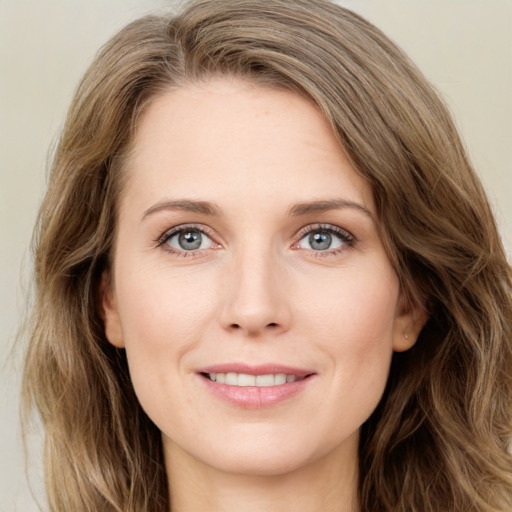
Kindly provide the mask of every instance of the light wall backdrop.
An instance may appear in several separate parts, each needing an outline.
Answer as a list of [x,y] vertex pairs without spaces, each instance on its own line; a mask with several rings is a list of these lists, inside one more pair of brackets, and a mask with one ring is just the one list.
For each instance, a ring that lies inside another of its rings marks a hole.
[[[0,512],[32,512],[38,509],[26,483],[18,416],[19,390],[23,341],[15,342],[17,329],[25,312],[30,284],[29,242],[36,212],[44,190],[49,149],[56,138],[73,91],[81,75],[102,43],[129,21],[147,12],[177,5],[173,0],[0,0]],[[453,112],[467,147],[490,196],[509,255],[512,255],[512,0],[347,0],[339,2],[366,16],[406,50],[444,97]],[[29,436],[31,457],[27,469],[31,477],[35,496],[43,502],[41,462],[41,435],[36,428]]]

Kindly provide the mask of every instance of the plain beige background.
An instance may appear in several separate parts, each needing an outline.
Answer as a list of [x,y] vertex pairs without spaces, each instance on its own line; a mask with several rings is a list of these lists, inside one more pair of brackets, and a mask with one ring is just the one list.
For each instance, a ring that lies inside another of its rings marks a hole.
[[[81,75],[102,43],[131,19],[154,9],[177,4],[171,0],[0,0],[0,369],[0,512],[31,512],[37,509],[25,483],[22,452],[17,415],[20,367],[20,345],[12,351],[16,330],[25,311],[29,277],[30,259],[28,250],[32,227],[45,184],[45,170],[49,147],[56,137],[73,91]],[[512,0],[346,0],[341,3],[365,15],[405,49],[445,98],[455,116],[469,151],[486,187],[495,210],[509,255],[512,255]],[[32,434],[32,457],[29,467],[36,495],[41,499],[40,436],[37,431]]]

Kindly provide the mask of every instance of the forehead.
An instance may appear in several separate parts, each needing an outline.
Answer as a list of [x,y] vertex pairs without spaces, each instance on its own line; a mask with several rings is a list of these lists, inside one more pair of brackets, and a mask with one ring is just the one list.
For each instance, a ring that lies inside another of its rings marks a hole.
[[141,117],[126,170],[128,179],[127,195],[142,197],[147,204],[157,196],[166,194],[192,196],[196,195],[205,200],[213,200],[219,191],[233,200],[248,193],[265,201],[276,200],[289,201],[313,198],[322,199],[334,190],[352,199],[358,199],[371,209],[372,199],[368,184],[356,174],[329,123],[316,106],[299,95],[282,89],[270,88],[237,79],[223,78],[179,88],[157,96]]

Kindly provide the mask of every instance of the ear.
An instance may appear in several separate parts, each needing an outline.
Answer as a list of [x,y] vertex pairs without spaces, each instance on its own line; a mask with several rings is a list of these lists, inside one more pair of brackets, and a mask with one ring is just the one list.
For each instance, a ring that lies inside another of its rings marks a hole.
[[124,348],[124,339],[118,310],[115,298],[115,296],[109,272],[105,270],[102,275],[100,284],[99,295],[99,312],[104,324],[106,339],[113,345],[118,348]]
[[420,333],[428,319],[428,314],[424,306],[417,304],[413,304],[408,300],[402,296],[399,301],[394,327],[393,338],[393,350],[396,352],[402,352],[410,349],[416,342]]

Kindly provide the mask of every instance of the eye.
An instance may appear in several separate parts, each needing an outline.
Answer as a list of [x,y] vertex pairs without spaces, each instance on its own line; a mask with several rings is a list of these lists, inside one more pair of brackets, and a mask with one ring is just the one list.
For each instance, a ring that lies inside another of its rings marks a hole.
[[176,228],[165,234],[160,241],[159,245],[163,246],[167,250],[174,253],[191,252],[199,251],[209,249],[216,245],[210,237],[206,234],[204,230],[198,227],[183,227],[179,228]]
[[308,228],[300,234],[302,236],[298,243],[294,245],[294,248],[310,250],[320,252],[324,252],[335,253],[339,251],[352,246],[354,242],[354,237],[346,231],[340,228],[333,226],[316,226],[318,227]]

